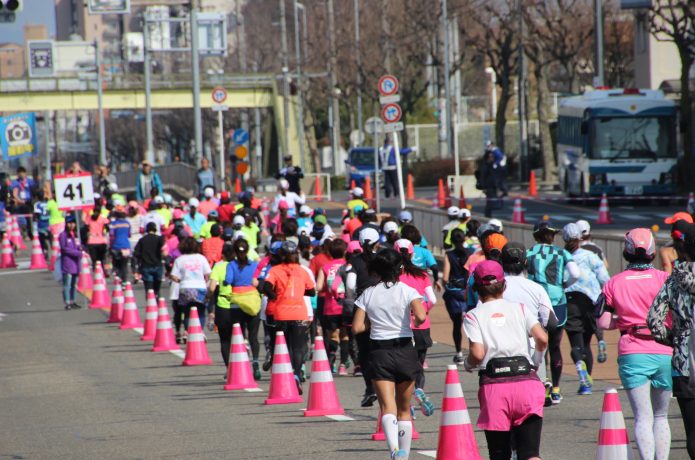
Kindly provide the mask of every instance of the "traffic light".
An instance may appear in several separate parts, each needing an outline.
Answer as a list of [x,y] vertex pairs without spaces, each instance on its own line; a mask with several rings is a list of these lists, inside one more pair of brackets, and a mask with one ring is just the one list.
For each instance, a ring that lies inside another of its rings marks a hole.
[[23,7],[23,0],[0,0],[0,13],[14,13],[22,11]]

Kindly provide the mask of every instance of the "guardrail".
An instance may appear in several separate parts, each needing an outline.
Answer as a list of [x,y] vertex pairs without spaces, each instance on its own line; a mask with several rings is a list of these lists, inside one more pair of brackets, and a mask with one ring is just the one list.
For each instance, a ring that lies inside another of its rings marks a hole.
[[[158,166],[154,168],[160,177],[164,188],[184,198],[189,198],[195,193],[196,183],[196,168],[186,163],[179,162]],[[120,192],[126,194],[135,192],[137,177],[140,169],[114,173],[116,177]]]
[[[430,243],[430,248],[435,256],[442,257],[444,252],[442,247],[443,241],[441,228],[449,221],[445,212],[440,210],[420,208],[412,208],[413,222]],[[603,249],[608,265],[609,273],[613,276],[626,268],[627,263],[622,256],[624,239],[619,236],[592,232],[592,240]],[[521,242],[528,248],[535,244],[532,233],[533,226],[525,224],[519,224],[503,221],[505,235],[510,241]],[[669,240],[665,238],[656,238],[657,246],[664,244]],[[555,243],[560,246],[564,245],[559,234]],[[657,251],[656,267],[661,267],[661,261]],[[487,222],[487,218],[475,216],[473,217],[482,222]]]

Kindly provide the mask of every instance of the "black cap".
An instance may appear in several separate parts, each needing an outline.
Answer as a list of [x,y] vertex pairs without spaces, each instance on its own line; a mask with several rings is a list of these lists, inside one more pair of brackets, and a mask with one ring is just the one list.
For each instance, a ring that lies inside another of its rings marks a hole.
[[690,224],[684,220],[680,220],[675,222],[672,226],[672,232],[671,234],[674,239],[680,239],[684,241],[686,245],[691,246],[695,246],[695,224]]
[[535,224],[533,229],[533,233],[538,233],[542,231],[547,231],[555,233],[559,233],[557,232],[561,231],[555,228],[550,220],[541,220]]
[[526,254],[526,250],[525,246],[521,243],[515,242],[509,242],[503,247],[501,255],[501,262],[505,265],[510,265],[514,264],[525,263],[527,259]]

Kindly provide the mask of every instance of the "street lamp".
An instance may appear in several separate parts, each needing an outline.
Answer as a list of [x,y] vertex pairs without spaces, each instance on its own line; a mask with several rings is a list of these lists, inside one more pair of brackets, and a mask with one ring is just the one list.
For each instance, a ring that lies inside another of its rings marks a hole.
[[491,83],[491,116],[492,120],[496,120],[497,105],[497,101],[496,78],[496,73],[493,67],[490,67],[485,68],[485,73],[490,75]]

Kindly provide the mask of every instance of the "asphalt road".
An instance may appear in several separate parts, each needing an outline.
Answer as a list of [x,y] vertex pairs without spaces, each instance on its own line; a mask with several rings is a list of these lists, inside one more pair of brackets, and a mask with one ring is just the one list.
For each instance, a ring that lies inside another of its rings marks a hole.
[[[152,353],[133,331],[119,331],[117,326],[105,324],[107,314],[99,310],[64,311],[58,285],[48,273],[0,269],[0,312],[6,315],[0,323],[0,458],[27,459],[43,458],[58,459],[222,458],[245,459],[387,459],[384,443],[369,440],[376,423],[377,409],[360,409],[359,402],[363,389],[361,378],[336,377],[336,385],[348,419],[302,418],[303,403],[285,406],[264,406],[269,376],[264,374],[260,393],[226,392],[222,390],[224,372],[216,336],[208,332],[208,348],[215,364],[211,366],[181,367],[181,357],[170,353]],[[612,384],[597,380],[593,396],[575,396],[572,391],[577,385],[577,378],[568,373],[564,382],[565,398],[561,405],[546,410],[542,442],[544,459],[594,459],[602,398],[600,390]],[[433,318],[433,336],[440,342],[431,349],[426,386],[437,408],[441,407],[444,373],[454,351],[446,344],[451,330],[443,308],[437,308]],[[427,458],[436,447],[440,412],[429,418],[420,415],[415,422],[422,439],[414,442],[412,459]],[[683,428],[674,399],[669,415],[673,433],[672,458],[686,458]],[[460,372],[472,420],[478,419],[477,376]],[[601,374],[615,378],[615,349]],[[625,395],[620,392],[628,427],[632,429],[632,417]],[[144,319],[144,298],[141,286],[136,291],[140,313]],[[482,455],[486,454],[483,432],[475,431]]]

